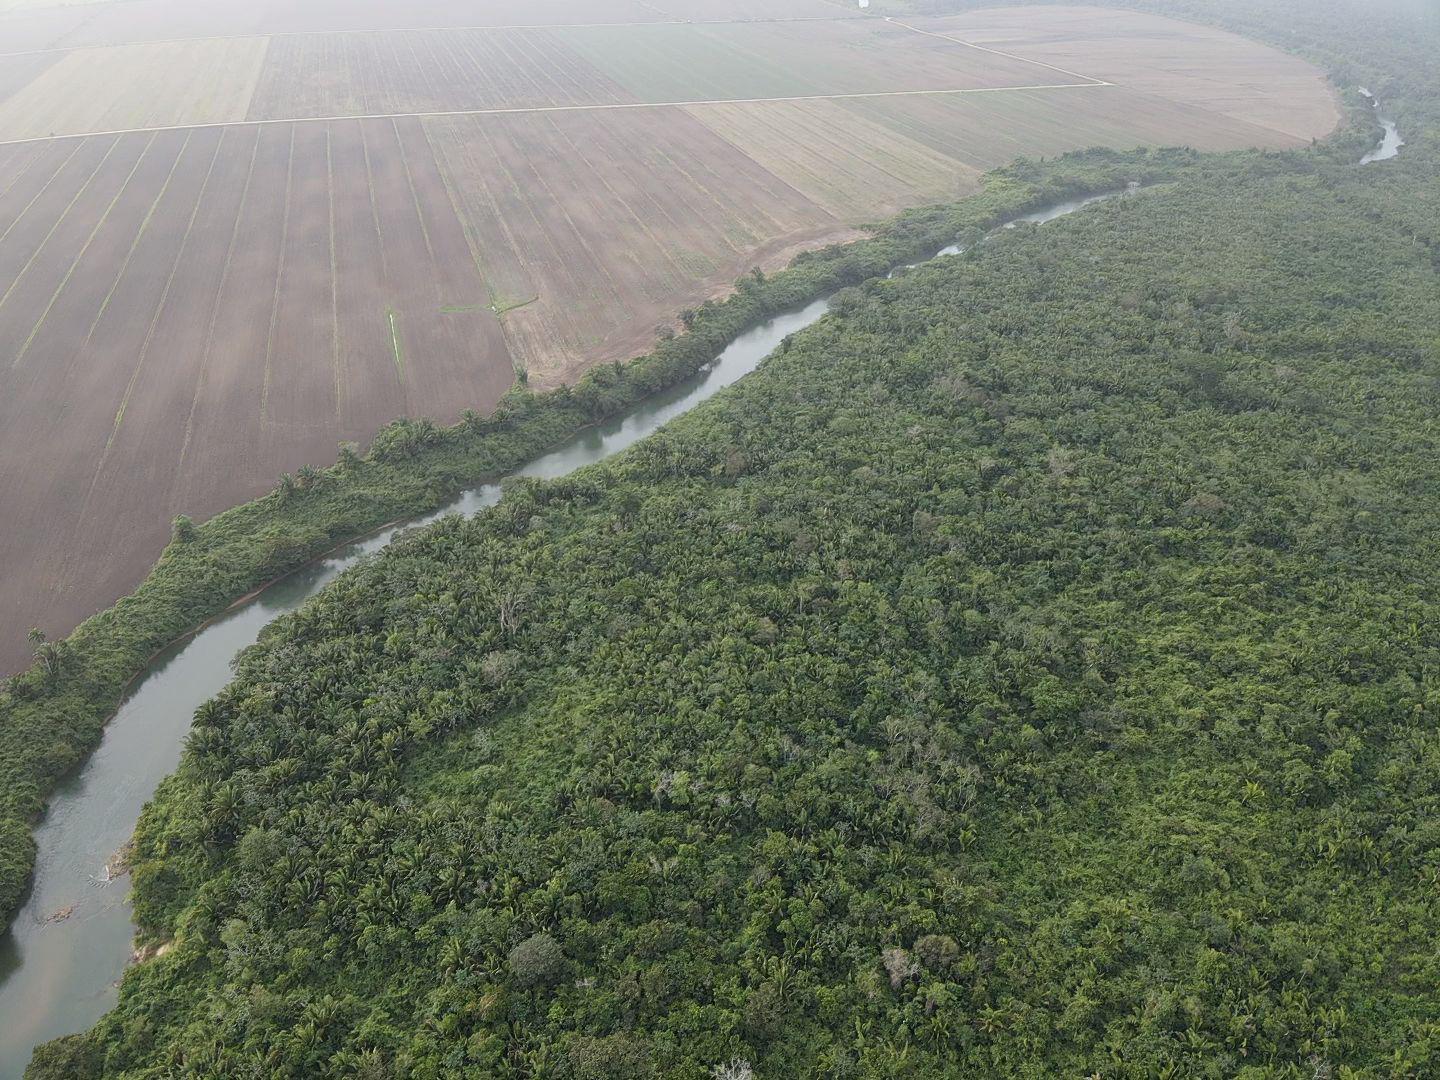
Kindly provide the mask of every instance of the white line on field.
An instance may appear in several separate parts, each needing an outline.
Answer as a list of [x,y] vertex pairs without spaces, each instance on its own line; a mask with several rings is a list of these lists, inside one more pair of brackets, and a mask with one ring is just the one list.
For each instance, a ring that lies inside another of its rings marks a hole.
[[500,108],[426,111],[254,119],[81,132],[0,141],[0,146],[18,145],[66,139],[78,139],[158,132],[307,123],[330,123],[351,120],[420,119],[436,117],[496,116],[654,109],[668,109],[713,106],[869,99],[921,96],[940,96],[1109,87],[1115,84],[1098,79],[1083,83],[1056,83],[956,89],[932,89],[748,98],[691,100],[660,102],[631,102]]
[[394,362],[397,373],[403,383],[405,377],[402,351],[398,331],[397,320],[395,311],[389,311],[388,318],[391,333]]
[[1112,85],[1104,80],[1085,74],[1016,54],[982,45],[951,35],[923,29],[886,15],[884,21],[922,35],[947,41],[986,53],[1044,68],[1069,76],[1088,80],[1097,85]]

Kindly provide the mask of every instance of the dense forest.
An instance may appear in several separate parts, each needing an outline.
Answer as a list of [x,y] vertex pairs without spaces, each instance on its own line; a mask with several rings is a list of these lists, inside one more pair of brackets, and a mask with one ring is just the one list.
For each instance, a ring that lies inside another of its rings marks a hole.
[[[235,682],[198,713],[183,762],[141,820],[134,876],[141,935],[164,951],[126,977],[118,1007],[93,1031],[41,1049],[32,1076],[641,1077],[1423,1077],[1440,1075],[1440,627],[1440,74],[1437,24],[1338,3],[1256,0],[1243,9],[1378,90],[1406,125],[1402,158],[1359,168],[1350,135],[1303,154],[1177,155],[1162,184],[1058,222],[1004,231],[960,256],[855,286],[752,376],[614,460],[553,483],[516,482],[496,509],[412,533],[273,627],[239,662]],[[1164,8],[1229,19],[1235,3],[1180,0]]]

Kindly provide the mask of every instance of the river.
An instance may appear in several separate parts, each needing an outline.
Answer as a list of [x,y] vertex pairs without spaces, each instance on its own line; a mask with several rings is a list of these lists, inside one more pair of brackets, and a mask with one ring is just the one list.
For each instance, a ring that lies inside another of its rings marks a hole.
[[1397,156],[1405,144],[1394,121],[1381,120],[1384,131],[1384,135],[1380,144],[1372,151],[1368,153],[1361,159],[1360,164],[1368,164],[1379,161],[1389,160]]
[[1401,136],[1395,123],[1381,115],[1381,102],[1365,88],[1361,87],[1358,92],[1370,102],[1383,129],[1382,139],[1376,148],[1361,158],[1359,164],[1364,165],[1395,158],[1406,144]]
[[[38,1043],[91,1027],[116,1002],[118,982],[131,958],[133,932],[129,906],[129,877],[108,875],[106,864],[129,840],[142,807],[164,777],[175,769],[194,710],[230,681],[235,654],[256,641],[262,627],[299,606],[356,561],[383,548],[400,531],[452,513],[472,514],[499,501],[502,487],[492,482],[465,491],[441,510],[354,543],[281,580],[159,655],[134,683],[89,761],[57,788],[35,833],[39,851],[32,893],[0,945],[0,1080],[18,1080]],[[620,452],[755,369],[788,336],[818,321],[830,309],[828,296],[774,318],[738,337],[710,366],[690,378],[643,401],[630,412],[582,432],[520,469],[520,475],[554,479]],[[1120,192],[1054,204],[1008,223],[1051,221]],[[961,252],[954,244],[935,253],[937,258]]]

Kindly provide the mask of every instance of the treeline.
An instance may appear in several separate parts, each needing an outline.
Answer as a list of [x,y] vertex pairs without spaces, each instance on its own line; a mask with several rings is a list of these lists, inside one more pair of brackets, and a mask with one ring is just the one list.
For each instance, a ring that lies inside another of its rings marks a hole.
[[[1164,187],[1041,227],[1024,227],[892,281],[864,279],[752,376],[614,460],[553,483],[516,483],[496,509],[408,536],[272,627],[239,664],[236,681],[199,713],[183,761],[141,820],[135,910],[146,939],[173,947],[126,977],[118,1007],[92,1032],[44,1048],[33,1076],[656,1077],[1428,1077],[1440,1073],[1440,685],[1440,256],[1435,227],[1437,86],[1397,104],[1414,120],[1402,159],[1361,169],[1345,140],[1314,152],[1182,159]],[[1417,24],[1387,64],[1440,45]],[[1008,183],[1031,183],[1059,165],[1019,165]]]

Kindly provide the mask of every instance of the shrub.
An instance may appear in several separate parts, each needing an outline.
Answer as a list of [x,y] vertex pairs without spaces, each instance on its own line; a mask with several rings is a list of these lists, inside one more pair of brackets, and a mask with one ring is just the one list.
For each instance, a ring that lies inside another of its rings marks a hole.
[[524,987],[536,987],[553,985],[563,975],[565,968],[565,958],[560,946],[549,934],[539,933],[516,945],[507,955],[507,963],[512,975],[518,984]]

